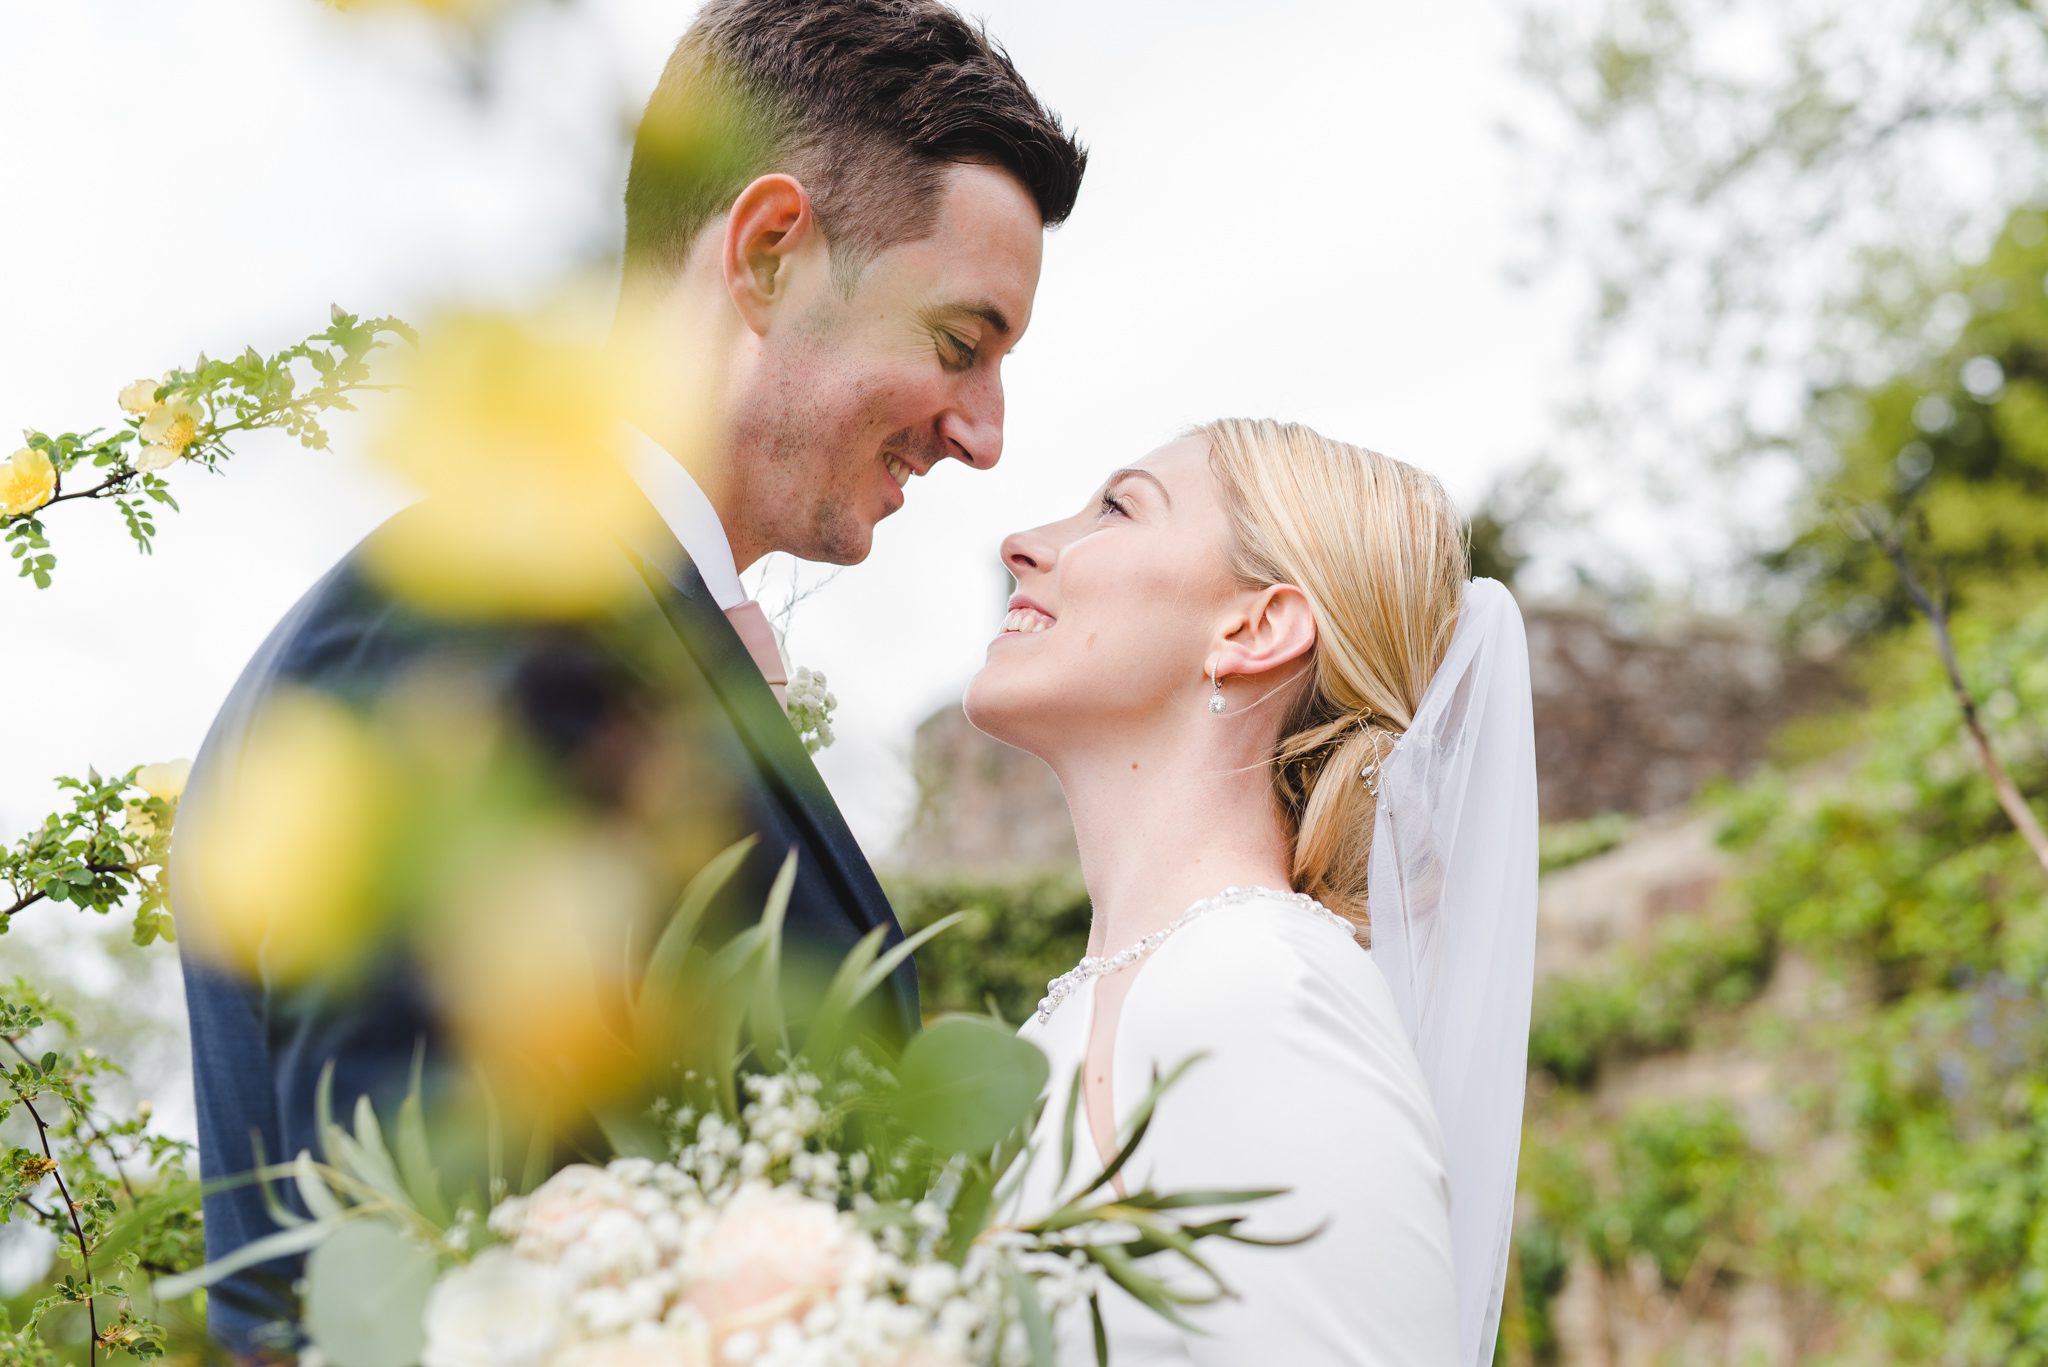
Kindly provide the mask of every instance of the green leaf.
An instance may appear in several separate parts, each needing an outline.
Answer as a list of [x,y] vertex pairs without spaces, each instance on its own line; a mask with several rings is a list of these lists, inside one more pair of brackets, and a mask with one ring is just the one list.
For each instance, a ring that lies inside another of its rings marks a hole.
[[941,1153],[976,1153],[989,1151],[1028,1118],[1049,1076],[1049,1066],[1042,1052],[994,1021],[979,1017],[958,1016],[941,1019],[911,1039],[900,1060],[894,1107],[909,1130]]
[[1081,1103],[1084,1078],[1084,1068],[1078,1064],[1074,1071],[1066,1102],[1060,1137],[1060,1164],[1053,1190],[1063,1190],[1072,1166],[1074,1151],[1074,1130]]
[[442,1191],[439,1173],[434,1167],[427,1133],[424,1103],[424,1045],[415,1052],[408,1090],[400,1105],[394,1139],[395,1155],[400,1176],[406,1190],[423,1216],[437,1224],[445,1224],[451,1215]]
[[1054,1343],[1051,1319],[1039,1298],[1031,1278],[1013,1269],[1009,1277],[1012,1293],[1017,1300],[1020,1320],[1025,1330],[1033,1367],[1055,1367]]
[[673,984],[680,982],[703,917],[717,893],[732,877],[758,839],[750,836],[733,844],[709,861],[689,883],[677,909],[650,952],[643,983]]
[[336,1367],[406,1367],[418,1361],[425,1342],[424,1310],[438,1270],[435,1256],[385,1223],[353,1219],[313,1251],[307,1262],[306,1328],[313,1341]]
[[315,1222],[308,1223],[281,1231],[244,1245],[228,1256],[193,1271],[161,1279],[153,1286],[153,1294],[160,1300],[177,1300],[243,1269],[271,1259],[306,1251],[324,1240],[332,1231],[333,1226]]

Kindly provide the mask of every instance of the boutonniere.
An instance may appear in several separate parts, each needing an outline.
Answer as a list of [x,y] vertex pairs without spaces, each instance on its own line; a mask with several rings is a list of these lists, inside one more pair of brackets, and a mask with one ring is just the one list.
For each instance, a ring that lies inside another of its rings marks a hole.
[[785,711],[808,753],[815,754],[830,745],[834,738],[830,720],[838,700],[827,688],[824,674],[799,666],[794,671],[786,688]]

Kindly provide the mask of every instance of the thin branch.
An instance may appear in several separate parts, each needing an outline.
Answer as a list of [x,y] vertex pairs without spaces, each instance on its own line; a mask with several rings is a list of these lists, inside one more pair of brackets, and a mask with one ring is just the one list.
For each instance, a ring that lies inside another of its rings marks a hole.
[[84,1298],[90,1332],[88,1364],[96,1364],[99,1333],[97,1327],[88,1244],[78,1214],[78,1205],[71,1198],[51,1149],[48,1126],[27,1095],[16,1092],[35,1123],[45,1158],[50,1165],[50,1175],[56,1184],[67,1211],[79,1245],[86,1292]]
[[[12,905],[0,910],[0,924],[4,922],[23,909],[47,898],[48,894],[41,889],[20,895]],[[137,874],[147,865],[102,864],[89,863],[83,866],[90,872],[102,874],[130,873]],[[95,836],[105,826],[95,826]]]
[[1908,595],[1928,618],[1948,681],[1961,709],[1965,726],[2002,809],[2026,842],[2044,874],[2048,877],[2048,834],[1999,759],[1982,724],[1976,702],[1962,674],[1949,625],[1946,583],[1938,594],[1930,594],[1911,567],[1899,537],[1877,525],[1875,519],[1861,513],[1856,517],[1866,536],[1879,546],[1893,565]]
[[[121,1165],[120,1156],[109,1139],[95,1124],[88,1110],[80,1106],[72,1111],[93,1138],[106,1152],[121,1186],[132,1202],[140,1200]],[[22,1048],[17,1038],[13,1036],[0,1037],[25,1062],[34,1062],[30,1055]]]

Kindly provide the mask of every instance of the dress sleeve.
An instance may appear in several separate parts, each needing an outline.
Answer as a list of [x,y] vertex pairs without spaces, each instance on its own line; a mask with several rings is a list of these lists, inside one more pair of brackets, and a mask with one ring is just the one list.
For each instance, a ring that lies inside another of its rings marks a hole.
[[1457,1359],[1458,1323],[1441,1137],[1420,1070],[1378,971],[1345,932],[1284,906],[1236,908],[1192,925],[1147,968],[1127,1002],[1119,1033],[1118,1109],[1132,1106],[1153,1065],[1164,1071],[1192,1052],[1206,1053],[1164,1097],[1134,1164],[1136,1178],[1160,1190],[1287,1188],[1286,1196],[1246,1206],[1245,1232],[1270,1239],[1321,1230],[1304,1245],[1272,1249],[1210,1241],[1203,1253],[1234,1294],[1188,1315],[1206,1333],[1186,1336],[1190,1361],[1205,1367],[1273,1363],[1391,1367],[1453,1367]]

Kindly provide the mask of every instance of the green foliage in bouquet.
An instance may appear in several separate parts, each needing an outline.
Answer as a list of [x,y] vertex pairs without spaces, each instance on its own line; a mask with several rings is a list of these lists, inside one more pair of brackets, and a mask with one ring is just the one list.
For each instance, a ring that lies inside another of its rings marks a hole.
[[217,472],[230,455],[229,436],[262,429],[279,428],[309,449],[325,449],[329,440],[319,418],[325,411],[354,409],[351,394],[371,388],[369,357],[392,339],[415,342],[413,331],[397,318],[361,319],[334,305],[329,328],[270,356],[249,348],[232,361],[199,356],[192,368],[134,382],[121,392],[118,402],[128,415],[120,428],[51,434],[31,429],[23,446],[0,465],[0,532],[22,576],[47,589],[56,563],[44,523],[48,509],[74,499],[113,502],[140,551],[150,553],[156,533],[155,506],[178,507],[165,473],[184,462]]

